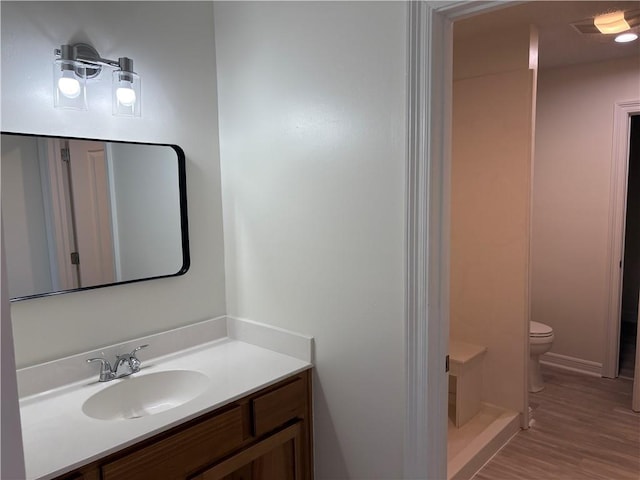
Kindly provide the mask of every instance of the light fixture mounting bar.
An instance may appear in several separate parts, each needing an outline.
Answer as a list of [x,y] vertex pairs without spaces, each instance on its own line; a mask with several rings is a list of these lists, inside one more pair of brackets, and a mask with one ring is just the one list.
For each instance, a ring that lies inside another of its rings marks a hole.
[[113,60],[102,58],[92,58],[80,56],[76,56],[76,61],[84,63],[91,65],[97,65],[108,66],[116,68],[119,68],[119,62]]
[[[102,67],[105,66],[118,69],[122,69],[122,60],[113,60],[101,57],[95,48],[88,44],[80,43],[71,45],[63,45],[59,48],[54,49],[54,53],[57,58],[62,58],[64,52],[66,56],[70,55],[70,59],[86,67],[87,71],[87,78],[95,78],[100,72]],[[132,64],[132,60],[128,59],[130,64]]]

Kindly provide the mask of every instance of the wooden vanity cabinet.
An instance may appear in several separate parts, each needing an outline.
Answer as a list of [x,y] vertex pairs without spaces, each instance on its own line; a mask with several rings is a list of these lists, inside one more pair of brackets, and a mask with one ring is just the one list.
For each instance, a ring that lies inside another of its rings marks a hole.
[[290,480],[313,480],[311,388],[311,371],[307,370],[219,409],[100,460],[61,477],[57,480]]
[[296,423],[283,429],[246,449],[240,451],[229,458],[207,469],[202,473],[190,478],[194,480],[281,480],[295,480],[305,478],[302,471],[303,457],[302,453],[301,422]]

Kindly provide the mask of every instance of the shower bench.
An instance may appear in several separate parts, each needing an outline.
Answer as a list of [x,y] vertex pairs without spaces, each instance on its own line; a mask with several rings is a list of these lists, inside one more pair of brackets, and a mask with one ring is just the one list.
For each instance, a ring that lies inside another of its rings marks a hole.
[[456,427],[460,427],[477,414],[481,406],[483,363],[483,358],[487,350],[487,347],[456,341],[449,341],[449,380],[448,397],[449,417],[454,423]]

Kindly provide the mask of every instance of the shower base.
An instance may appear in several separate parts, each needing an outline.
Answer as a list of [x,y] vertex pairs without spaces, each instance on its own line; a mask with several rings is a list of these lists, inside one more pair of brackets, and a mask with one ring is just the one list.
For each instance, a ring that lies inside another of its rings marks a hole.
[[447,480],[468,480],[510,440],[520,429],[520,421],[517,413],[496,406],[483,403],[479,413],[460,428],[456,428],[454,423],[449,419],[447,445],[448,449]]

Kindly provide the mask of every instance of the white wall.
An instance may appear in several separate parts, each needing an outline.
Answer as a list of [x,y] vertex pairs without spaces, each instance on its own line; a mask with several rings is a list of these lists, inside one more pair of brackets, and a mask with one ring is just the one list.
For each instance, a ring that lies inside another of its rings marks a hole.
[[180,213],[177,153],[170,147],[124,144],[111,144],[110,148],[113,185],[115,214],[114,219],[118,249],[119,277],[120,281],[177,273],[183,265]]
[[399,2],[264,2],[215,3],[216,38],[227,273],[228,313],[313,335],[316,347],[315,408],[315,447],[317,478],[391,479],[401,477],[405,388],[403,336],[405,150],[406,128],[406,6]]
[[7,229],[5,234],[6,250],[12,253],[6,259],[7,274],[12,281],[8,288],[9,298],[48,292],[52,290],[52,281],[49,260],[49,254],[45,224],[45,213],[38,153],[37,139],[33,137],[6,136],[2,140],[2,173],[1,182],[4,202],[2,210],[4,222],[12,227]]
[[1,426],[0,435],[0,478],[9,479],[20,479],[25,477],[25,472],[22,437],[19,410],[15,363],[14,350],[8,290],[6,288],[7,279],[4,232],[4,227],[0,227],[0,267],[1,271],[0,284],[2,286],[1,295],[0,334],[0,375],[2,398],[0,405],[0,422]]
[[[2,41],[1,128],[6,131],[150,142],[174,143],[182,146],[186,154],[190,237],[192,263],[190,271],[184,276],[13,303],[12,308],[17,364],[21,367],[225,314],[224,262],[217,131],[215,58],[212,2],[1,2]],[[128,56],[134,59],[134,67],[142,77],[142,118],[120,118],[111,115],[110,74],[91,85],[88,112],[54,110],[52,96],[52,71],[53,49],[62,43],[91,42],[105,58]]]
[[555,338],[551,352],[603,364],[605,349],[605,328],[608,311],[608,252],[610,180],[613,145],[613,115],[615,102],[640,99],[640,57],[636,57],[590,64],[584,64],[539,71],[536,130],[532,246],[532,319],[549,324],[554,330]]

